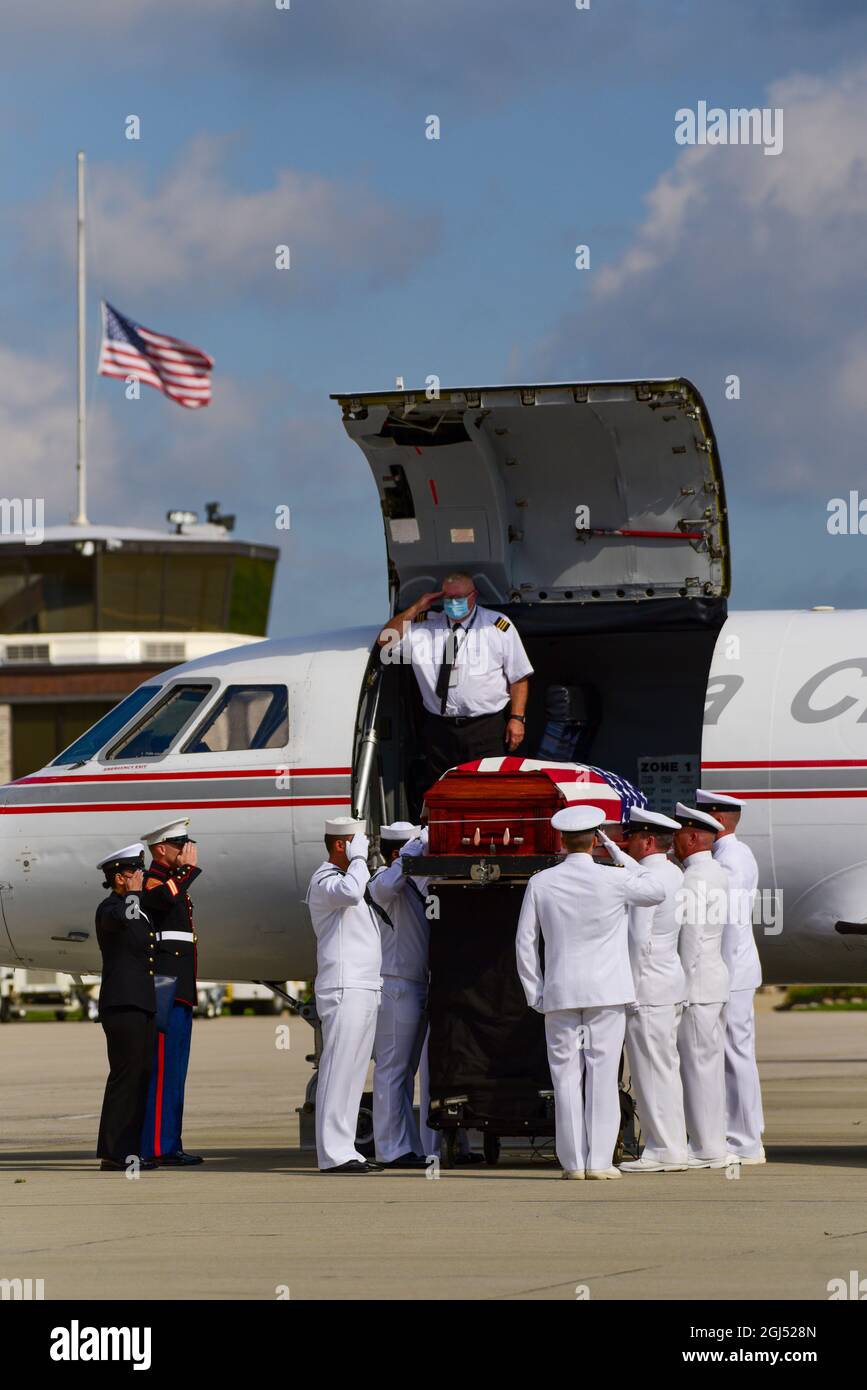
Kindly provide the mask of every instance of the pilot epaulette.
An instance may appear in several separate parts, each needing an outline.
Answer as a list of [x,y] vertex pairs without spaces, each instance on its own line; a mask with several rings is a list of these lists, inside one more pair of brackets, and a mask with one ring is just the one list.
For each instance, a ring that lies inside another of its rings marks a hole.
[[412,621],[415,622],[422,622],[428,620],[429,614],[427,610],[425,610],[417,615]]
[[494,625],[500,630],[504,632],[510,629],[511,624],[504,616],[500,616]]

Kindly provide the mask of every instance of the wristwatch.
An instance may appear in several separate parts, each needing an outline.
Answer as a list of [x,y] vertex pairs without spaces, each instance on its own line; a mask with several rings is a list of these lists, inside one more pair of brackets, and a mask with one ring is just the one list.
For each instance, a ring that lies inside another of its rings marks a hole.
[[526,720],[524,715],[518,714],[510,713],[510,720],[516,719],[525,724]]

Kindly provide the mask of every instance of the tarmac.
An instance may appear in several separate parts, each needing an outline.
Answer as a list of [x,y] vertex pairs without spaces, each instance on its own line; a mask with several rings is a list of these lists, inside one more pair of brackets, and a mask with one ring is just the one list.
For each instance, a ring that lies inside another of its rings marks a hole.
[[99,1173],[93,1154],[106,1069],[103,1030],[85,1022],[10,1023],[0,1028],[0,1279],[43,1279],[45,1299],[164,1299],[667,1300],[790,1299],[827,1300],[829,1280],[867,1275],[867,1016],[863,1013],[776,1013],[770,993],[760,998],[758,1048],[765,1103],[767,1166],[742,1169],[736,1179],[716,1170],[634,1176],[603,1183],[562,1182],[549,1157],[504,1151],[499,1167],[441,1169],[438,1179],[413,1170],[352,1179],[319,1176],[312,1153],[299,1151],[297,1114],[310,1072],[311,1029],[300,1021],[246,1017],[196,1021],[187,1091],[185,1147],[206,1157],[201,1168],[140,1174]]

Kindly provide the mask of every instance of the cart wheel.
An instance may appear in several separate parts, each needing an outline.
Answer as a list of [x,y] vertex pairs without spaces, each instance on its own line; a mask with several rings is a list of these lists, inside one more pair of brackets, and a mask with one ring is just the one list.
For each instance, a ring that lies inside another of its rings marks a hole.
[[496,1166],[499,1161],[501,1150],[501,1142],[499,1136],[485,1132],[483,1136],[483,1151],[486,1164],[490,1166]]
[[443,1133],[440,1156],[440,1167],[450,1169],[455,1167],[457,1148],[458,1133],[457,1129],[447,1129]]

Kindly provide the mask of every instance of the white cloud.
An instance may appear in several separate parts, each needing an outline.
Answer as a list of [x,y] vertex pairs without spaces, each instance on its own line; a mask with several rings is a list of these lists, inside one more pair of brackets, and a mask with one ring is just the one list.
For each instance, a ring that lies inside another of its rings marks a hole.
[[[829,488],[862,485],[864,466],[867,270],[863,251],[867,197],[867,65],[860,64],[827,78],[799,76],[773,84],[757,104],[784,108],[785,150],[771,159],[758,147],[721,146],[686,149],[648,194],[646,218],[626,253],[604,267],[597,256],[585,310],[563,319],[536,356],[544,374],[643,375],[674,370],[694,378],[706,394],[721,439],[724,467],[730,480],[750,495],[825,494]],[[725,401],[724,380],[730,372],[741,376],[741,401]]]
[[[277,171],[269,188],[240,190],[222,172],[232,140],[200,135],[182,152],[173,168],[152,188],[127,168],[95,164],[88,174],[89,257],[109,298],[122,292],[120,308],[138,291],[221,299],[252,293],[277,303],[294,294],[322,300],[337,292],[335,281],[373,285],[404,279],[435,247],[439,234],[439,218],[414,214],[356,182],[335,180],[286,168]],[[59,235],[71,216],[66,201],[55,195],[30,205],[19,217],[28,254],[38,262],[41,275],[56,259],[56,246],[68,247],[69,264],[59,267],[66,277],[73,250],[70,240]],[[275,247],[290,247],[291,269],[275,269]]]

